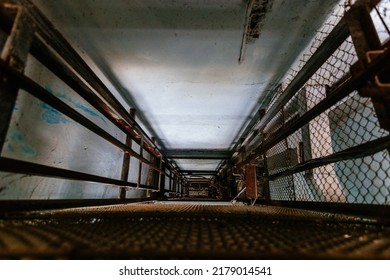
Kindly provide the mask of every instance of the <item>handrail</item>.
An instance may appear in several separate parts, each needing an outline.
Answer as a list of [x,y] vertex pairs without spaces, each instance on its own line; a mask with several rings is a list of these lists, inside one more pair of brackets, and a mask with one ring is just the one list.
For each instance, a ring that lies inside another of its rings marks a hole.
[[[239,145],[233,153],[232,160],[234,163],[239,158],[240,154],[239,148],[249,144],[266,126],[276,115],[304,85],[326,61],[335,50],[346,40],[350,33],[344,16],[333,29],[327,37],[317,49],[306,63],[282,93],[277,102],[274,102],[261,119],[256,123],[253,126],[244,138],[241,145]],[[266,151],[265,147],[270,147],[270,143],[259,143],[247,158],[239,163],[240,166],[250,162],[252,160],[260,153]],[[353,6],[360,6],[364,5],[373,10],[380,0],[357,0]],[[276,144],[277,142],[272,139],[272,143]],[[282,134],[287,137],[287,132]]]

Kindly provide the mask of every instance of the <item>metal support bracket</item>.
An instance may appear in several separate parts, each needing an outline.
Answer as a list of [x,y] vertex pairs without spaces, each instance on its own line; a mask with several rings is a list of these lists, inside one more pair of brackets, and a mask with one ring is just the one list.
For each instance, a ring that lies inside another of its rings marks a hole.
[[[381,43],[371,16],[370,14],[370,10],[366,5],[353,6],[350,11],[346,14],[346,20],[356,51],[360,64],[358,68],[351,69],[352,75],[356,75],[356,73],[365,69],[381,54],[385,53],[386,49]],[[380,126],[390,132],[390,81],[384,70],[382,73],[377,75],[371,80],[367,81],[366,85],[359,88],[358,91],[361,96],[370,97],[373,103],[378,119]],[[390,66],[385,66],[387,70]]]
[[[390,81],[389,77],[385,82],[385,77],[377,75],[374,78],[375,85],[380,88],[384,88],[387,89],[387,92],[390,96]],[[374,59],[383,54],[384,54],[387,49],[388,48],[385,48],[381,50],[375,50],[367,51],[366,53],[367,59],[367,63],[371,63]]]

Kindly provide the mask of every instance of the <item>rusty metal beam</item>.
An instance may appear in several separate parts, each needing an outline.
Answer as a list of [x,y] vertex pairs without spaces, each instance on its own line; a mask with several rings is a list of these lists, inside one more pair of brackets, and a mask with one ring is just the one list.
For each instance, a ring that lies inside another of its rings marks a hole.
[[[144,136],[149,145],[153,146],[151,139],[138,123],[132,118],[120,102],[115,97],[106,86],[88,65],[54,26],[39,10],[30,0],[14,0],[26,9],[39,34],[52,48],[58,52],[61,56],[72,68],[77,70],[78,74],[90,84],[96,91],[121,117],[130,127],[134,127],[138,132]],[[163,147],[162,143],[158,144]]]
[[[335,26],[331,32],[314,53],[302,68],[283,92],[276,102],[268,109],[266,114],[252,127],[250,132],[245,136],[245,140],[242,144],[242,146],[248,145],[265,127],[268,123],[304,85],[310,77],[312,77],[315,73],[347,38],[350,34],[346,22],[345,18],[342,18],[339,23]],[[370,9],[372,9],[378,4],[379,0],[357,0],[354,5],[364,5]],[[240,156],[240,152],[236,149],[234,152],[233,159],[237,161],[236,158]],[[252,159],[254,158],[253,154],[248,156]],[[250,161],[245,161],[244,164],[248,163]]]
[[[346,19],[351,35],[360,64],[352,70],[352,75],[356,71],[366,68],[372,58],[369,53],[384,51],[380,40],[370,13],[370,9],[365,5],[360,5],[358,6],[353,6],[347,14]],[[371,97],[379,122],[380,126],[390,132],[390,103],[389,99],[390,93],[390,81],[388,72],[378,76],[373,80],[367,81],[367,85],[358,89],[359,95]],[[382,83],[387,83],[387,86],[382,86]],[[380,79],[382,82],[378,82]]]
[[246,197],[250,199],[255,199],[255,201],[258,197],[257,186],[256,169],[256,165],[252,164],[247,164],[245,167],[245,181],[246,193]]
[[[124,153],[123,157],[121,175],[121,180],[126,181],[128,181],[128,175],[130,167],[130,154],[126,153]],[[119,190],[119,198],[123,200],[124,199],[126,198],[126,188],[122,187]],[[128,147],[132,148],[132,139],[131,139],[128,134],[126,137],[126,143],[125,143]],[[129,113],[134,119],[136,110],[131,108]]]
[[[5,219],[13,216],[12,212],[31,211],[43,210],[64,209],[84,207],[98,206],[113,205],[123,204],[144,202],[154,200],[150,198],[135,198],[133,199],[126,199],[122,200],[114,199],[54,199],[36,200],[32,199],[24,200],[0,200],[0,217]],[[16,213],[19,215],[21,213]]]
[[367,52],[371,50],[378,50],[382,48],[381,43],[374,24],[370,14],[370,9],[365,5],[354,5],[345,15],[347,25],[349,29],[350,34],[355,47],[356,53],[359,59],[363,64],[367,63]]
[[[13,6],[7,6],[7,4],[2,3],[0,7],[3,14],[5,9],[11,9],[17,11],[12,27],[11,31],[1,51],[1,61],[15,71],[20,73],[23,72],[34,34],[34,27],[29,22],[26,14],[23,9]],[[15,104],[18,92],[18,85],[6,77],[4,73],[0,73],[0,150],[0,154],[3,147]]]
[[328,156],[309,160],[288,168],[287,170],[268,176],[268,180],[274,180],[278,178],[309,170],[322,166],[340,161],[353,159],[360,158],[371,155],[386,149],[390,148],[390,136],[386,136],[348,149],[332,154]]
[[121,142],[101,128],[69,106],[63,102],[58,98],[46,91],[46,90],[26,76],[13,69],[1,61],[0,66],[1,71],[6,75],[8,79],[12,80],[12,82],[17,83],[19,87],[25,90],[37,98],[43,101],[49,105],[56,109],[65,115],[77,122],[109,142],[134,157],[162,173],[162,171],[150,162],[135,152],[129,147]]
[[[88,87],[66,64],[59,60],[53,51],[45,45],[39,37],[35,37],[31,47],[31,54],[41,62],[45,66],[62,80],[91,105],[123,132],[131,137],[136,143],[140,143],[140,137],[138,133],[118,116],[118,114]],[[152,156],[158,156],[158,154],[155,147],[146,144],[145,142],[144,147]],[[129,114],[133,119],[133,117]]]
[[312,56],[283,92],[283,94],[278,98],[278,102],[276,102],[268,109],[266,114],[260,119],[258,123],[253,126],[252,131],[247,137],[243,145],[248,144],[258,132],[262,130],[266,125],[300,89],[306,83],[309,78],[313,76],[318,69],[322,66],[333,52],[337,50],[341,43],[347,39],[349,32],[344,20],[341,20],[336,26]]
[[390,65],[390,50],[388,47],[384,52],[369,64],[367,65],[366,69],[358,72],[336,88],[331,88],[326,98],[321,101],[315,106],[300,117],[292,122],[289,127],[284,127],[275,132],[268,140],[261,144],[251,152],[251,154],[244,160],[236,164],[242,166],[250,162],[281,141],[294,132],[308,123],[316,117],[345,97],[354,90],[365,84],[369,80],[383,70],[385,66]]
[[[39,10],[30,0],[12,0],[24,7],[28,14],[36,29],[36,31],[45,42],[50,46],[96,91],[118,115],[119,120],[125,127],[129,127],[134,131],[138,133],[138,142],[143,135],[144,139],[144,145],[146,150],[153,154],[153,150],[158,150],[163,156],[163,160],[167,163],[168,167],[178,173],[177,168],[174,164],[169,161],[151,139],[142,127],[129,114],[120,102],[115,97],[106,86],[81,57],[73,48],[70,44],[53,25]],[[150,125],[144,120],[144,125],[148,126],[151,131]],[[164,148],[163,143],[157,143],[160,147]]]

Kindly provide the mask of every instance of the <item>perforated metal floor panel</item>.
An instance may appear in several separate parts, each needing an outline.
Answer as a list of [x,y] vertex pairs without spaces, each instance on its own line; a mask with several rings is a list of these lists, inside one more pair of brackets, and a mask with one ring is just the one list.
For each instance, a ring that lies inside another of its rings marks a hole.
[[390,259],[390,228],[376,223],[372,220],[357,217],[319,212],[267,206],[258,206],[252,207],[243,205],[180,203],[150,203],[146,204],[134,204],[22,213],[3,218],[0,222],[0,258],[5,259],[15,258],[52,259],[103,259],[148,258],[162,259],[169,258],[191,258],[208,259],[212,258],[301,259],[325,258],[336,259]]

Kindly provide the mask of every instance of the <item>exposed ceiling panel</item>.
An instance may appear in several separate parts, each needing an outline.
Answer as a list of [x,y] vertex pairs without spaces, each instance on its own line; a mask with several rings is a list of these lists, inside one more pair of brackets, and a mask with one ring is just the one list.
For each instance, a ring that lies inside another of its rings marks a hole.
[[[296,58],[313,36],[337,1],[262,0],[262,5],[267,7],[260,18],[257,33],[245,46],[245,54],[241,52],[248,12],[248,1],[237,0],[223,1],[179,0],[175,1],[85,0],[81,1],[59,0],[55,1],[33,0],[80,53],[92,60],[112,85],[129,105],[136,108],[144,126],[157,139],[157,143],[169,153],[180,150],[182,155],[187,155],[186,159],[174,159],[183,170],[214,170],[222,159],[201,160],[188,158],[188,154],[195,150],[206,153],[211,150],[224,153],[230,150],[242,131],[261,105],[269,89],[278,84]],[[238,58],[244,54],[241,64]]]

